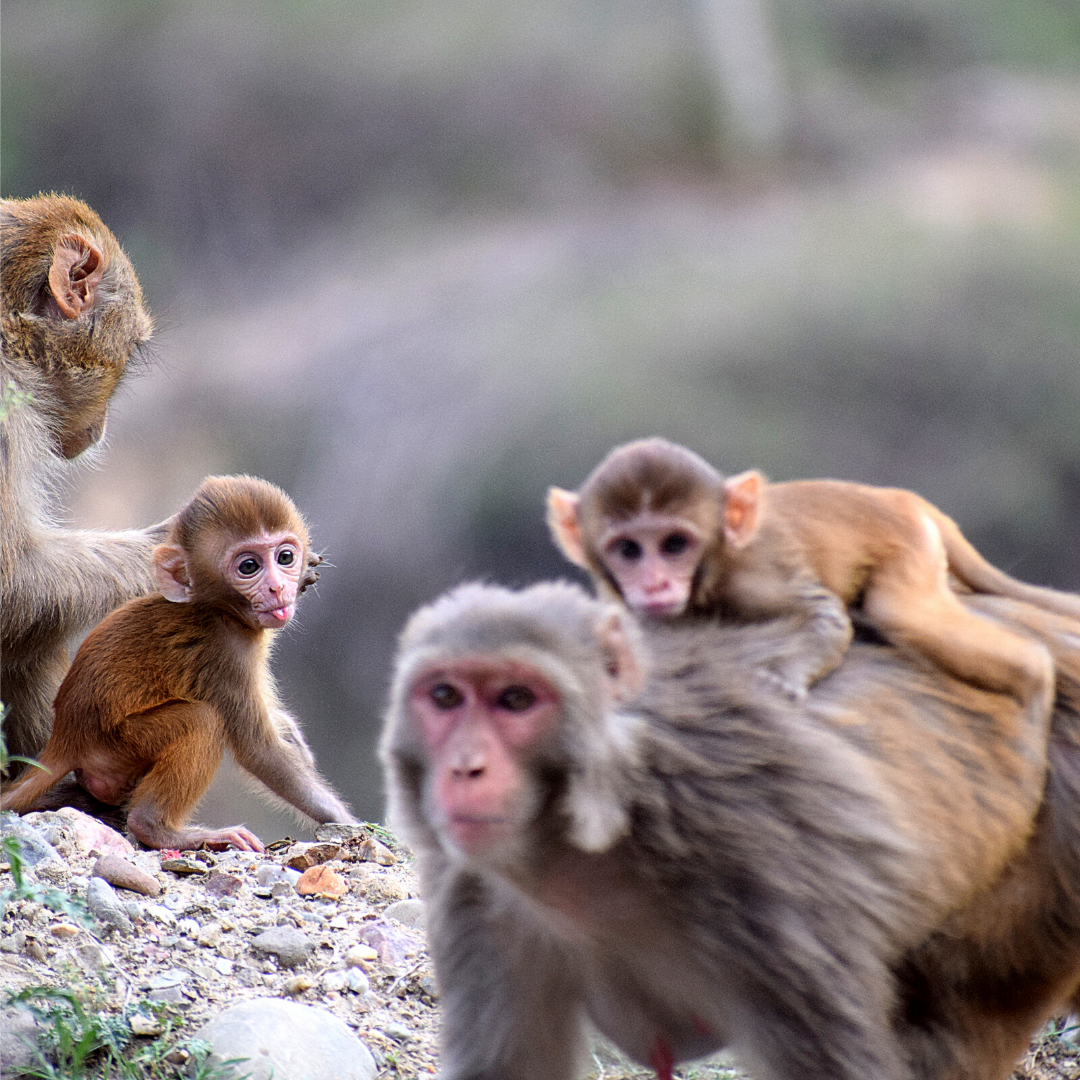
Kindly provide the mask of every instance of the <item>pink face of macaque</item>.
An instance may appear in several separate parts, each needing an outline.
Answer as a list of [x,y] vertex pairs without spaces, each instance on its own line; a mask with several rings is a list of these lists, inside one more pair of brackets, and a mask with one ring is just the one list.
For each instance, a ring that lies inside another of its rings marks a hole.
[[418,675],[409,694],[409,706],[430,762],[428,788],[432,820],[443,836],[462,852],[477,858],[496,854],[502,845],[513,842],[534,814],[533,797],[536,786],[529,776],[527,764],[559,722],[561,715],[560,695],[541,673],[523,663],[487,656],[461,659]]
[[689,602],[695,573],[703,555],[705,537],[696,526],[682,518],[662,515],[640,514],[632,519],[612,526],[601,536],[598,547],[605,565],[617,582],[624,601],[633,610],[645,615],[660,617],[674,617],[683,614]]
[[249,538],[227,550],[223,557],[223,575],[226,581],[250,603],[255,618],[262,627],[272,629],[284,626],[294,616],[304,560],[302,543],[293,533]]

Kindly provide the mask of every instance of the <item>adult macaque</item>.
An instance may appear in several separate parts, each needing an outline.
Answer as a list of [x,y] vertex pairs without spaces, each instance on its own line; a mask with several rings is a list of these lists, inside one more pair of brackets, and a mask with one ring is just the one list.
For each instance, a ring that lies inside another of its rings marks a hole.
[[84,202],[62,196],[44,195],[29,200],[0,200],[0,336],[2,340],[0,422],[0,658],[3,700],[8,706],[4,729],[8,750],[17,754],[37,754],[49,736],[54,695],[68,666],[66,643],[124,601],[153,589],[151,548],[164,537],[164,525],[143,531],[107,532],[60,528],[54,492],[69,463],[102,438],[109,401],[133,353],[149,339],[152,327],[133,268],[110,231]]
[[649,662],[621,611],[565,584],[511,591],[465,585],[414,616],[402,636],[382,745],[393,821],[417,853],[443,1007],[444,1080],[569,1080],[587,1017],[623,1051],[669,1080],[673,1064],[730,1046],[758,1076],[781,1080],[1003,1080],[1037,1025],[1080,985],[1080,687],[1074,623],[1029,610],[994,611],[1046,636],[1065,659],[1045,805],[1044,726],[1011,699],[903,662],[894,649],[861,643],[804,706],[756,692],[752,673],[760,658],[795,647],[788,619],[756,626],[647,623]]
[[770,484],[756,470],[725,479],[700,457],[673,443],[653,437],[614,449],[588,478],[578,494],[552,487],[548,499],[548,520],[555,542],[570,560],[590,571],[604,590],[644,615],[722,614],[750,620],[800,615],[805,644],[783,663],[764,668],[787,695],[800,700],[812,684],[839,665],[853,634],[847,605],[858,605],[860,618],[893,643],[912,648],[957,677],[988,690],[1010,694],[1036,715],[1046,716],[1052,699],[1053,670],[1043,645],[966,609],[950,586],[950,574],[970,591],[1014,597],[1071,617],[1080,618],[1080,598],[1020,583],[988,564],[968,542],[953,521],[915,493],[831,480],[815,480]]
[[46,771],[33,770],[0,798],[0,808],[24,811],[49,803],[48,788],[71,769],[78,784],[103,804],[127,807],[129,831],[148,847],[192,848],[208,842],[261,852],[263,844],[244,826],[212,830],[187,824],[191,811],[211,782],[227,745],[239,765],[265,784],[275,795],[317,822],[354,822],[348,809],[317,772],[312,755],[295,721],[279,703],[268,664],[272,632],[290,622],[308,566],[309,539],[305,523],[286,494],[267,482],[247,477],[211,477],[204,481],[190,503],[176,517],[167,542],[152,552],[161,595],[134,599],[107,617],[87,636],[57,694],[55,725],[40,760]]

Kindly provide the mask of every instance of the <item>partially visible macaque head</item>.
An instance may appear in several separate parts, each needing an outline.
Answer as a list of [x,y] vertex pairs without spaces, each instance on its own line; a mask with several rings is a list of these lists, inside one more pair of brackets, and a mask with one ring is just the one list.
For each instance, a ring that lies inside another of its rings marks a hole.
[[491,586],[465,585],[414,615],[402,636],[381,756],[391,773],[391,811],[404,827],[433,828],[444,849],[488,865],[514,863],[536,848],[538,828],[551,828],[554,816],[575,845],[586,850],[602,850],[624,832],[626,824],[609,759],[620,741],[602,727],[611,708],[634,698],[643,686],[644,670],[633,629],[617,609],[591,601],[579,587],[563,584],[537,586],[519,593]]
[[760,473],[745,474],[726,480],[697,454],[658,437],[633,442],[614,449],[589,476],[577,494],[553,487],[548,493],[548,523],[555,543],[572,562],[590,571],[601,585],[637,612],[648,616],[677,617],[693,607],[702,564],[724,542],[744,544],[757,524],[746,503],[748,488],[760,484]]
[[56,406],[51,418],[56,449],[64,458],[75,458],[104,435],[108,402],[134,351],[149,339],[152,327],[132,265],[114,237],[95,212],[76,198],[54,195],[42,195],[28,200],[0,200],[2,255],[0,278],[4,354],[34,363],[47,375]]
[[178,603],[195,601],[223,607],[253,629],[273,629],[285,626],[294,614],[308,562],[309,539],[305,523],[289,497],[280,489],[264,480],[243,476],[206,478],[191,501],[177,516],[167,543],[155,548],[154,559],[159,589],[168,600]]

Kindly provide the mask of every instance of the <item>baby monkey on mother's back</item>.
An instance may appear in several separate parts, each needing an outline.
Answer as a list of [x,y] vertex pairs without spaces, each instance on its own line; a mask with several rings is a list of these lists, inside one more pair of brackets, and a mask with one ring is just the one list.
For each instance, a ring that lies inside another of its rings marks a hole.
[[1046,647],[968,609],[949,583],[950,573],[967,590],[1016,598],[1080,620],[1080,597],[1020,583],[986,562],[945,514],[913,492],[832,480],[807,480],[772,484],[755,470],[726,479],[696,454],[658,437],[618,446],[600,463],[576,494],[552,487],[548,497],[548,521],[555,542],[572,562],[589,570],[603,591],[648,616],[727,615],[743,619],[763,619],[795,614],[805,617],[806,648],[794,652],[769,673],[789,696],[801,699],[809,686],[839,665],[853,636],[848,604],[859,604],[862,619],[894,644],[911,647],[957,677],[989,691],[1011,694],[1035,714],[1047,714],[1053,698],[1054,668]]
[[191,848],[210,842],[260,851],[264,845],[243,825],[219,830],[187,825],[192,810],[212,780],[227,745],[240,766],[264,783],[273,793],[315,821],[354,822],[349,810],[321,777],[297,723],[279,703],[268,664],[272,633],[292,619],[299,593],[316,578],[305,523],[287,494],[266,481],[243,477],[208,477],[173,523],[167,542],[153,550],[159,594],[132,600],[109,615],[87,636],[56,696],[53,733],[39,759],[44,770],[33,770],[3,795],[0,808],[23,811],[50,804],[47,790],[72,769],[78,784],[104,804],[127,807],[129,831],[149,847]]

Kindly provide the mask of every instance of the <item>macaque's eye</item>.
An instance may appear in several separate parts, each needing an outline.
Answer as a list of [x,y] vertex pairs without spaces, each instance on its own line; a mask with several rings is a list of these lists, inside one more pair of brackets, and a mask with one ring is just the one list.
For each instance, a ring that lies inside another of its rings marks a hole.
[[642,547],[636,540],[625,538],[618,541],[615,546],[615,550],[619,556],[628,561],[635,561],[641,557],[643,553]]
[[504,690],[498,699],[498,704],[501,708],[513,712],[522,712],[528,710],[536,701],[536,694],[525,686],[511,686]]
[[449,710],[455,708],[462,704],[464,699],[460,692],[450,684],[440,683],[433,687],[430,692],[431,699],[438,709]]
[[289,548],[285,548],[280,551],[277,556],[277,561],[279,565],[286,566],[291,566],[295,560],[295,554],[293,550]]
[[689,538],[683,533],[676,532],[669,535],[663,540],[660,550],[663,554],[671,556],[677,556],[685,552],[690,543]]
[[246,577],[250,577],[256,574],[261,567],[260,562],[255,558],[251,556],[247,556],[238,564],[237,569],[240,575]]

